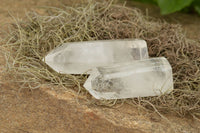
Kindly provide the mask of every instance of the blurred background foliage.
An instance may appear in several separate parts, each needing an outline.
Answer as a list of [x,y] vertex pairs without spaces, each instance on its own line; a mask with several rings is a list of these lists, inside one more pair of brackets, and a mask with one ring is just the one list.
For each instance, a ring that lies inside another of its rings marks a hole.
[[191,13],[197,12],[200,16],[200,0],[132,0],[135,1],[146,3],[154,4],[159,6],[161,11],[162,16],[163,15],[170,14],[175,12],[180,11]]

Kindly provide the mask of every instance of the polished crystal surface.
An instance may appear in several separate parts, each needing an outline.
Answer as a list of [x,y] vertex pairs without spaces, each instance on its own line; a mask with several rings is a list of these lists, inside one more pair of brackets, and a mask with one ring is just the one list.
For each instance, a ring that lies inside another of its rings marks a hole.
[[99,99],[119,99],[128,98],[141,97],[161,95],[162,94],[171,92],[173,90],[173,86],[172,69],[169,63],[166,58],[162,57],[158,58],[154,58],[141,60],[136,60],[131,62],[125,63],[120,63],[103,67],[98,67],[93,69],[89,77],[85,83],[84,86],[90,93],[92,95],[96,98]]
[[129,62],[135,60],[144,59],[148,58],[148,54],[147,45],[145,41],[144,40],[132,39],[126,39],[124,40],[113,40],[93,41],[75,42],[71,43],[67,43],[63,44],[59,47],[58,47],[53,50],[44,58],[44,62],[47,64],[56,71],[60,73],[67,74],[81,74],[86,72],[90,70],[95,67],[109,65],[116,63]]

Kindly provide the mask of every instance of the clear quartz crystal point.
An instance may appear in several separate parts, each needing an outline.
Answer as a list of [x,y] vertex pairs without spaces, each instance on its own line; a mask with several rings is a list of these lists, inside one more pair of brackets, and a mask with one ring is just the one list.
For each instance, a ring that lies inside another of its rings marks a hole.
[[98,67],[93,69],[89,77],[85,83],[84,86],[90,93],[92,95],[97,99],[118,99],[129,98],[140,97],[153,96],[160,95],[164,93],[168,93],[172,91],[173,90],[173,86],[172,69],[169,63],[166,58],[162,57],[158,58],[155,58],[140,60],[133,61],[128,63],[121,63],[103,67]]
[[145,41],[144,40],[132,39],[127,39],[123,40],[114,40],[92,41],[77,42],[69,43],[65,43],[51,51],[43,60],[43,61],[56,71],[60,73],[67,74],[82,74],[95,67],[108,65],[116,63],[125,62],[129,62],[135,60],[144,59],[148,58],[148,54],[147,45]]

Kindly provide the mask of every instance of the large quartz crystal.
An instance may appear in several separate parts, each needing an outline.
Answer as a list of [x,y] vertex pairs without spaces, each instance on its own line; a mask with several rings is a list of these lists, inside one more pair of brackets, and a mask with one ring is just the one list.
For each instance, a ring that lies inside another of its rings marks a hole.
[[84,86],[90,93],[92,95],[96,98],[99,99],[119,99],[128,98],[141,97],[161,95],[161,94],[168,93],[173,90],[173,86],[172,69],[169,63],[166,58],[162,57],[158,58],[155,58],[140,60],[133,61],[125,63],[118,63],[113,65],[101,67],[94,68],[91,73],[89,77],[85,83]]
[[126,40],[115,40],[93,41],[89,41],[79,42],[67,43],[63,44],[59,47],[56,48],[49,53],[44,59],[45,63],[46,63],[57,72],[65,74],[82,74],[95,67],[109,65],[116,63],[130,62],[134,60],[144,59],[148,58],[148,54],[147,45],[145,41],[143,40],[138,40],[132,39]]

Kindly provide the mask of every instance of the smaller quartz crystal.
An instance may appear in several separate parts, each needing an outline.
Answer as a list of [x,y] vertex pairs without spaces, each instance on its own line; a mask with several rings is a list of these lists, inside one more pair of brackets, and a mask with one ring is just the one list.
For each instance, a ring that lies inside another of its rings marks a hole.
[[172,69],[169,63],[166,58],[162,57],[158,57],[160,58],[153,58],[141,60],[137,60],[125,63],[119,63],[107,66],[94,68],[91,73],[89,77],[85,83],[84,86],[90,93],[92,95],[96,98],[99,99],[119,99],[128,98],[141,97],[161,95],[162,94],[171,92],[173,90],[173,86]]

